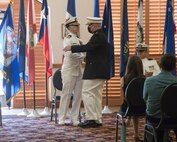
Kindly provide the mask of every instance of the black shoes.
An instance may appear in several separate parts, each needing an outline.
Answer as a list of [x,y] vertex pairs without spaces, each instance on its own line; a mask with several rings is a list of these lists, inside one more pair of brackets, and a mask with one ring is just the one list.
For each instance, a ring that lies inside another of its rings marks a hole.
[[82,128],[97,128],[103,125],[100,123],[96,123],[96,121],[94,120],[87,120],[85,121],[80,123],[78,126]]

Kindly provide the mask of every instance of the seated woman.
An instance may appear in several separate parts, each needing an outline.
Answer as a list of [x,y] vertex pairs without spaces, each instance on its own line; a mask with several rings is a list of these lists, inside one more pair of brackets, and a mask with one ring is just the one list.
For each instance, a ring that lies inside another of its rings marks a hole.
[[[130,57],[129,58],[126,69],[126,71],[125,75],[121,78],[121,85],[123,94],[125,94],[125,91],[127,86],[131,80],[137,77],[144,77],[143,72],[143,65],[141,60],[139,56],[134,55]],[[139,139],[138,128],[138,117],[133,116],[135,117],[133,117],[134,134],[134,138],[135,142],[143,142]],[[124,114],[127,108],[127,104],[126,100],[124,99],[123,103],[120,108],[120,113]],[[135,110],[143,112],[145,108],[138,108]],[[130,118],[128,120],[130,123]],[[123,97],[125,98],[125,96]]]

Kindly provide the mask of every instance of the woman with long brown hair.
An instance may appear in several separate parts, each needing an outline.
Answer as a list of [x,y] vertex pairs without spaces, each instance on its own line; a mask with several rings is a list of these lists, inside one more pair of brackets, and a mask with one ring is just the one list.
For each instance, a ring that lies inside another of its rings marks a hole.
[[[145,76],[143,74],[143,65],[141,60],[140,57],[139,57],[135,55],[132,56],[130,56],[127,64],[126,71],[125,75],[121,78],[121,81],[122,93],[125,94],[125,92],[127,86],[131,80],[137,77]],[[135,142],[143,142],[139,139],[138,128],[138,117],[135,117],[134,115],[133,120],[134,132],[134,136]],[[127,108],[127,104],[126,100],[124,99],[123,103],[120,108],[120,113],[124,114]],[[145,108],[137,108],[137,111],[142,111],[140,110]],[[131,119],[129,118],[128,117],[127,124],[128,126],[128,122],[129,123]],[[125,99],[125,95],[124,96]]]

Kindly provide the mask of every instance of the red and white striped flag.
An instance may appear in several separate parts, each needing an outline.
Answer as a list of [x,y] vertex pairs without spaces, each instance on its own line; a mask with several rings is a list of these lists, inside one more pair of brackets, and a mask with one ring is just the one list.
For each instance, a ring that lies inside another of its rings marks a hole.
[[47,0],[43,0],[42,4],[41,15],[40,31],[39,32],[39,42],[43,45],[44,49],[44,54],[46,61],[46,69],[47,77],[49,78],[52,74],[52,68],[50,68],[50,50],[49,46],[48,31],[48,9]]
[[35,47],[37,43],[37,39],[36,26],[35,15],[34,0],[28,0],[27,18],[27,30],[26,43],[27,41],[26,45],[27,51],[26,49],[27,54],[26,52],[27,62],[27,67],[26,71],[27,69],[28,79],[28,83],[29,85],[33,85],[33,83],[35,79],[35,64],[34,47]]

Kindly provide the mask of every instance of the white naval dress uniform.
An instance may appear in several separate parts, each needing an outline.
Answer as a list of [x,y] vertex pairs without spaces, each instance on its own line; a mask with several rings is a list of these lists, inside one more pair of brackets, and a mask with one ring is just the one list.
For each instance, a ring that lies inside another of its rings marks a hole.
[[[83,53],[71,53],[71,51],[67,51],[69,52],[65,52],[64,56],[64,60],[61,71],[63,86],[60,103],[59,110],[59,124],[63,124],[65,120],[66,116],[66,114],[68,111],[71,98],[72,94],[73,96],[71,112],[71,121],[73,124],[78,122],[79,111],[82,97],[81,98],[82,92],[82,78],[81,63],[83,60],[85,56],[85,54]],[[75,35],[71,33],[69,33],[64,39],[64,47],[68,45],[80,45],[80,39]]]
[[150,60],[146,58],[145,58],[143,59],[142,60],[144,73],[144,75],[146,71],[149,72],[153,72],[153,76],[159,74],[160,73],[160,69],[158,64],[156,60],[152,59],[153,60]]

